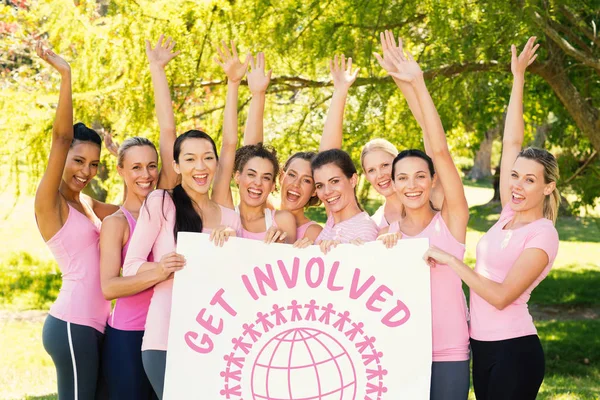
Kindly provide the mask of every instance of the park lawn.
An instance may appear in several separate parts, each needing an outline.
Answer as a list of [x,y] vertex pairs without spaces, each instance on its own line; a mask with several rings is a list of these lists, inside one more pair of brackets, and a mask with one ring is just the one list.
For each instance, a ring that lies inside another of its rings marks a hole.
[[[600,329],[600,320],[586,320],[584,321],[542,321],[536,323],[546,355],[546,376],[537,399],[600,399],[600,337],[596,334]],[[56,399],[56,380],[54,367],[50,358],[45,352],[40,341],[43,322],[37,321],[8,320],[0,323],[0,346],[3,350],[3,359],[0,365],[0,399]],[[470,398],[475,399],[472,391]],[[585,364],[585,359],[589,360],[589,364]]]

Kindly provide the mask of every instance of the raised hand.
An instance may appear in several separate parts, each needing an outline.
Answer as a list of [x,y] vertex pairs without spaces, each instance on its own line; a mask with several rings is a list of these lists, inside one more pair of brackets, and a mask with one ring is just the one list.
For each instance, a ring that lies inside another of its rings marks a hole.
[[540,45],[535,43],[537,38],[534,36],[530,37],[528,41],[520,54],[517,57],[517,51],[515,45],[511,45],[511,50],[512,54],[511,61],[511,70],[514,76],[524,76],[527,67],[533,63],[538,55],[534,53],[536,52]]
[[330,60],[330,71],[333,79],[334,85],[334,89],[338,89],[347,91],[354,82],[355,81],[360,70],[360,68],[358,68],[353,71],[352,68],[352,58],[348,58],[348,62],[343,54],[338,60],[338,56],[336,55],[333,60]]
[[111,133],[104,131],[103,132],[104,141],[106,149],[113,155],[113,156],[118,157],[119,144],[113,140]]
[[392,32],[388,30],[380,33],[380,39],[382,51],[382,56],[377,53],[372,53],[375,57],[380,65],[388,74],[392,72],[398,72],[396,67],[393,62],[393,59],[397,59],[400,54],[404,55],[403,44],[402,40],[399,36],[398,41],[398,45],[396,45],[396,41]]
[[44,47],[41,41],[38,41],[36,45],[36,52],[38,56],[49,64],[55,69],[62,75],[70,72],[70,65],[61,57],[48,48],[44,48]]
[[390,59],[396,70],[396,72],[389,72],[389,75],[405,82],[413,83],[424,75],[418,63],[414,59],[411,53],[407,51],[406,54],[399,51],[390,51]]
[[151,65],[156,65],[164,68],[168,63],[170,61],[178,55],[179,55],[181,51],[173,52],[173,50],[175,43],[170,36],[163,44],[164,39],[164,35],[161,35],[155,47],[153,48],[149,40],[145,40],[146,46],[146,53],[148,60]]
[[259,52],[256,57],[256,61],[252,55],[248,56],[250,60],[250,70],[247,74],[248,85],[249,89],[253,94],[258,93],[265,93],[271,79],[272,69],[265,73],[265,58],[263,52]]
[[225,41],[221,41],[222,47],[217,44],[217,51],[218,55],[214,59],[216,63],[222,67],[229,81],[234,82],[240,82],[246,73],[250,59],[249,55],[243,64],[239,59],[235,43],[232,39],[231,44],[231,52]]

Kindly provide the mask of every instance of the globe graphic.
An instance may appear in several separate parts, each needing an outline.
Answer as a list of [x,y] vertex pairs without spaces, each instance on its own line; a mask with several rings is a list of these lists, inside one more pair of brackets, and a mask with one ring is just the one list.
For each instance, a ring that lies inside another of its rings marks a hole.
[[302,327],[298,327],[283,331],[270,339],[261,349],[253,365],[251,376],[251,392],[254,400],[356,400],[357,384],[356,371],[349,353],[340,342],[330,335],[318,329]]

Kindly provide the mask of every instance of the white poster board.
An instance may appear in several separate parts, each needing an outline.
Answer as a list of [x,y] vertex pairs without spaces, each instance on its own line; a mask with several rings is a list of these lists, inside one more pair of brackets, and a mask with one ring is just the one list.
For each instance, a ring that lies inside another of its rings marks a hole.
[[164,398],[168,400],[191,399],[216,400],[326,400],[429,399],[431,360],[431,317],[429,268],[421,258],[428,247],[428,239],[401,240],[394,249],[386,249],[381,242],[368,243],[362,246],[340,245],[325,256],[316,245],[306,249],[294,249],[291,245],[276,244],[266,245],[262,242],[232,238],[221,248],[215,247],[204,233],[179,233],[177,252],[186,256],[187,266],[175,275],[169,337]]

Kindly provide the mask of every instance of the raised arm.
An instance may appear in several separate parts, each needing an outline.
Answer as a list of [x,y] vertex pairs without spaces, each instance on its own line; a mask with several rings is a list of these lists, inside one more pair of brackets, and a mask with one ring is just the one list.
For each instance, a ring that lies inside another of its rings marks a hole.
[[424,134],[424,147],[427,154],[431,156],[431,150],[426,133],[426,128],[422,111],[414,87],[409,83],[390,74],[398,71],[392,60],[404,53],[402,40],[399,36],[397,45],[392,31],[386,30],[380,34],[380,39],[382,51],[382,56],[377,53],[373,53],[381,67],[390,75],[404,96],[413,115]]
[[42,237],[47,241],[63,226],[68,214],[68,210],[59,192],[59,187],[62,179],[62,175],[71,143],[73,139],[73,113],[71,79],[71,70],[68,63],[49,49],[44,49],[42,43],[38,42],[36,46],[36,54],[59,72],[61,77],[59,100],[52,132],[52,143],[47,166],[36,192],[34,207],[38,225]]
[[237,109],[238,95],[240,83],[246,72],[250,58],[246,56],[246,60],[243,64],[239,59],[236,47],[235,42],[231,40],[231,52],[224,41],[222,42],[223,48],[217,47],[218,57],[215,57],[215,61],[222,67],[227,76],[227,91],[224,114],[222,144],[220,154],[218,169],[214,179],[212,195],[212,199],[223,206],[232,209],[234,208],[230,185],[234,167],[235,153],[238,140],[237,130],[238,126],[238,114]]
[[334,149],[341,149],[343,134],[343,119],[346,102],[349,89],[356,79],[359,72],[360,68],[352,70],[352,58],[349,58],[347,64],[344,54],[338,59],[337,55],[330,62],[330,69],[334,85],[334,90],[331,102],[324,126],[323,134],[320,141],[319,151]]
[[263,125],[266,91],[270,82],[272,70],[265,73],[265,60],[264,53],[260,52],[257,54],[256,61],[250,54],[250,70],[247,74],[248,86],[251,93],[251,100],[243,140],[243,145],[249,145],[256,144],[263,141]]
[[454,237],[463,244],[466,238],[466,228],[469,217],[468,205],[460,175],[454,163],[449,150],[443,126],[437,110],[425,84],[422,71],[410,52],[405,55],[400,53],[392,59],[397,71],[391,73],[395,78],[411,84],[417,97],[424,121],[425,128],[424,135],[428,140],[432,157],[435,167],[436,174],[445,194],[442,206],[442,215]]
[[159,148],[162,167],[158,179],[157,187],[164,189],[171,189],[177,184],[177,175],[172,167],[173,161],[173,147],[177,136],[175,122],[174,114],[170,92],[165,70],[167,64],[181,52],[173,52],[175,42],[170,38],[164,43],[164,35],[161,35],[155,47],[152,47],[150,41],[146,40],[146,54],[148,59],[154,91],[155,105],[155,110],[160,129]]
[[528,41],[520,55],[518,57],[515,45],[511,46],[512,57],[511,58],[511,70],[513,74],[513,84],[505,122],[500,173],[500,193],[502,208],[511,199],[510,185],[510,181],[513,165],[522,147],[524,136],[523,103],[523,97],[525,74],[526,68],[538,57],[535,53],[540,44],[534,46],[536,37],[531,37]]

